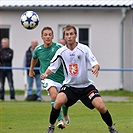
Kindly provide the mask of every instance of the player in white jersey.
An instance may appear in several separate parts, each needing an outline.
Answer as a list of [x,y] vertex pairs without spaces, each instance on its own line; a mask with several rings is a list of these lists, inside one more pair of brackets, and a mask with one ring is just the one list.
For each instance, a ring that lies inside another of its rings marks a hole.
[[90,109],[92,109],[96,108],[99,112],[100,113],[103,120],[106,124],[108,127],[110,133],[119,133],[114,128],[111,116],[104,103],[94,84],[90,79],[88,71],[88,63],[91,65],[92,69],[92,73],[96,75],[96,77],[98,76],[98,72],[100,68],[100,67],[95,57],[92,53],[89,47],[86,46],[77,42],[76,43],[77,32],[75,27],[70,25],[67,25],[64,30],[64,36],[67,43],[66,46],[59,49],[57,51],[51,62],[50,66],[48,68],[45,72],[45,73],[41,75],[41,79],[45,79],[47,77],[52,73],[55,73],[58,69],[61,64],[63,65],[64,72],[65,76],[65,79],[63,83],[64,85],[61,87],[60,92],[57,96],[54,106],[51,111],[50,120],[50,125],[48,129],[47,133],[53,133],[54,131],[54,125],[59,114],[62,105],[64,105],[67,107],[69,107],[76,103],[79,100],[86,106]]

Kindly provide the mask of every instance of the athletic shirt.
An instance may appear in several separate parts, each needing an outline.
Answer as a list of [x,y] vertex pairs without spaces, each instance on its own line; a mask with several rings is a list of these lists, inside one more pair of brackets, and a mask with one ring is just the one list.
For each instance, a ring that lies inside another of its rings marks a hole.
[[88,63],[92,66],[90,67],[96,66],[94,65],[99,64],[98,63],[95,57],[92,53],[89,47],[83,44],[78,43],[76,47],[72,50],[69,49],[65,46],[57,50],[56,54],[55,55],[51,61],[51,63],[49,67],[47,68],[49,69],[53,72],[55,73],[58,69],[58,68],[62,63],[64,71],[65,79],[63,83],[69,85],[73,87],[80,88],[86,87],[93,83],[93,82],[90,78],[88,70]]
[[[33,57],[35,59],[37,59],[38,58],[40,62],[40,74],[43,74],[46,70],[50,64],[50,62],[56,52],[60,47],[61,49],[61,45],[57,43],[52,42],[52,45],[50,47],[46,48],[45,48],[43,44],[42,45],[38,45],[34,50],[32,58]],[[54,81],[62,84],[64,80],[64,75],[63,68],[61,65],[58,70],[57,69],[56,73],[53,73],[49,76],[47,78],[52,80]]]

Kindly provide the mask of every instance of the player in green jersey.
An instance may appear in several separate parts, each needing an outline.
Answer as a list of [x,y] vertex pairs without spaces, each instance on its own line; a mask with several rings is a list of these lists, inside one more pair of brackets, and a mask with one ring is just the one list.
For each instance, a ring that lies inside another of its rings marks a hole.
[[[55,53],[62,45],[58,43],[52,42],[54,36],[53,31],[51,27],[44,27],[41,32],[41,36],[44,43],[45,44],[39,45],[34,49],[33,56],[31,62],[29,74],[30,77],[34,78],[35,73],[34,72],[34,67],[38,59],[40,62],[40,74],[43,74],[46,70],[47,68],[50,64],[50,62],[53,57]],[[53,106],[57,95],[59,90],[61,87],[64,80],[64,74],[62,66],[61,66],[56,73],[54,73],[46,78],[47,79],[42,80],[42,85],[45,90],[48,91],[49,94],[51,98],[51,105]],[[70,123],[70,119],[67,113],[68,110],[69,109],[64,106],[63,105],[63,110],[64,122],[62,116],[62,112],[60,112],[60,114],[58,118],[58,122],[57,127],[62,129],[65,128],[65,124],[69,124]]]

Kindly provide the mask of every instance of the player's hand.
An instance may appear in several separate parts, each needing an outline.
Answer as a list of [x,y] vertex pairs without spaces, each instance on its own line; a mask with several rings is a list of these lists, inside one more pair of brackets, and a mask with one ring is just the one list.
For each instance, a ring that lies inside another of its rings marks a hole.
[[98,77],[100,66],[99,65],[95,65],[92,69],[92,72],[95,76],[96,74],[96,77]]
[[29,72],[29,76],[32,78],[36,77],[35,76],[35,72],[30,70]]
[[48,75],[44,73],[45,74],[41,74],[40,79],[42,80],[48,77]]

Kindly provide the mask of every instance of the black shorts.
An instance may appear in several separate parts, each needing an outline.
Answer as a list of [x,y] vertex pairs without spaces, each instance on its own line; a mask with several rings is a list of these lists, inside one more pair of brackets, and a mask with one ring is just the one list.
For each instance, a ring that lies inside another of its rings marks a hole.
[[[96,108],[92,105],[92,100],[96,97],[100,97],[100,96],[97,89],[96,89],[94,85],[89,85],[88,87],[82,88],[77,88],[66,85],[63,85],[61,88],[59,93],[61,92],[65,93],[68,99],[67,103],[65,104],[67,107],[71,106],[77,102],[79,100],[86,106],[91,109],[92,109]],[[92,93],[96,94],[90,99],[89,95]]]

